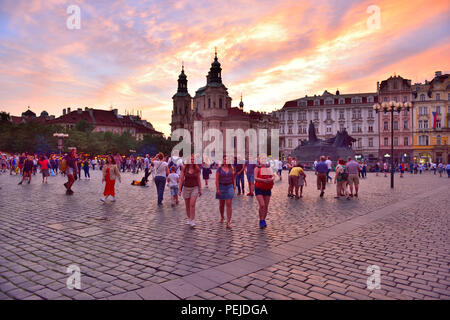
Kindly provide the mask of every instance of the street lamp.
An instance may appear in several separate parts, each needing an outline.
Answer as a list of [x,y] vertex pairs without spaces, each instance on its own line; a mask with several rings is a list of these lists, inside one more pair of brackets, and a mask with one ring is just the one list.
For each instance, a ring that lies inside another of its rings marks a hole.
[[393,162],[394,156],[394,144],[393,146],[394,138],[394,130],[393,126],[394,122],[394,112],[400,113],[403,108],[409,111],[412,106],[411,102],[404,102],[406,103],[391,101],[389,102],[377,103],[373,105],[373,109],[376,113],[383,112],[386,114],[389,112],[391,113],[391,153],[390,157],[391,161],[391,188],[394,188],[394,166]]
[[62,155],[63,141],[64,138],[68,138],[69,136],[68,134],[62,133],[54,133],[53,136],[57,138],[58,138],[58,148],[60,152],[60,155]]

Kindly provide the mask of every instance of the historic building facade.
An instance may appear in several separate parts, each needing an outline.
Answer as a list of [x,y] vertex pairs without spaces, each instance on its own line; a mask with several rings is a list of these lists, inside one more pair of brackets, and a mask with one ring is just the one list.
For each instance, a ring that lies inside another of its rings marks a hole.
[[[171,126],[171,131],[181,128],[189,130],[193,142],[193,138],[194,121],[201,121],[203,135],[207,129],[217,129],[223,134],[223,145],[226,146],[226,129],[241,129],[245,131],[249,129],[267,129],[269,136],[272,129],[278,129],[279,124],[277,118],[266,113],[252,111],[248,112],[244,112],[244,105],[242,97],[238,107],[232,107],[232,98],[229,96],[227,87],[222,83],[222,69],[217,57],[217,51],[206,79],[206,85],[198,89],[193,97],[189,94],[187,84],[187,77],[183,67],[178,79],[178,87],[177,91],[172,98],[173,104]],[[245,141],[246,153],[249,149],[248,146],[249,140],[246,136]],[[203,147],[209,144],[208,137],[205,137],[207,141],[203,141]],[[232,141],[230,145],[235,146],[235,141]]]
[[443,74],[438,71],[433,79],[424,83],[420,83],[412,85],[413,101],[413,114],[414,132],[413,137],[414,159],[418,162],[442,162],[446,163],[450,162],[449,145],[449,137],[450,133],[449,120],[450,111],[448,106],[450,98],[450,79],[449,74]]
[[375,161],[379,155],[378,118],[372,108],[374,103],[378,102],[377,93],[342,94],[338,91],[334,94],[325,91],[322,95],[309,96],[286,102],[282,109],[272,112],[280,120],[280,150],[283,159],[286,159],[297,146],[301,144],[301,140],[308,140],[308,123],[313,120],[316,130],[316,134],[319,139],[327,139],[332,137],[340,130],[345,129],[356,141],[352,146],[358,159]]
[[[404,109],[400,113],[394,112],[394,125],[391,129],[391,113],[379,112],[378,116],[379,126],[379,134],[380,156],[384,161],[388,161],[393,156],[394,163],[405,162],[411,162],[413,158],[413,111]],[[405,79],[400,76],[394,75],[387,79],[377,83],[377,92],[380,103],[393,101],[396,102],[412,102],[412,91],[411,80]],[[391,130],[394,129],[394,139],[393,144],[395,154],[391,155]]]

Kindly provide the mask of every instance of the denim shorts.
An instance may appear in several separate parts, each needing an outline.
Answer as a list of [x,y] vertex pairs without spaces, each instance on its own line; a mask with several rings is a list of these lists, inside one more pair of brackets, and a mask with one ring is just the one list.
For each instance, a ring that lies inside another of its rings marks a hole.
[[255,187],[255,194],[256,196],[260,195],[265,196],[271,196],[271,190],[263,190]]
[[177,196],[178,194],[178,186],[171,186],[170,189],[171,196]]
[[255,181],[254,178],[254,174],[247,174],[247,179],[249,183],[253,183]]

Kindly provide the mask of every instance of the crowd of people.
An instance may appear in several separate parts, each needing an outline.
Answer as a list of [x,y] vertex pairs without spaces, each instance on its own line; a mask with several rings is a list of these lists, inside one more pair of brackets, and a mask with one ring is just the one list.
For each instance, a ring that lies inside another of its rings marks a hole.
[[[232,201],[235,195],[244,195],[247,179],[248,196],[256,198],[259,208],[259,225],[262,230],[267,227],[267,218],[272,190],[276,176],[281,181],[283,168],[288,170],[288,197],[297,200],[303,197],[303,188],[307,186],[306,165],[302,164],[295,158],[289,157],[285,162],[269,158],[263,154],[254,159],[250,157],[242,162],[240,157],[224,156],[219,164],[193,155],[186,164],[176,151],[169,157],[160,152],[151,158],[148,154],[144,157],[124,157],[119,154],[91,158],[77,154],[76,148],[64,155],[50,155],[20,154],[8,156],[0,152],[0,172],[20,175],[21,179],[18,184],[31,183],[32,177],[36,175],[39,169],[42,176],[42,183],[48,183],[48,177],[60,174],[68,178],[64,185],[67,195],[73,195],[72,186],[77,179],[81,179],[83,171],[85,179],[90,179],[90,169],[96,170],[97,165],[102,174],[102,181],[105,185],[101,201],[106,202],[109,197],[112,202],[116,201],[115,189],[117,180],[121,183],[121,172],[145,173],[141,181],[133,181],[132,185],[146,186],[151,175],[155,184],[158,207],[163,204],[166,184],[170,192],[171,207],[177,206],[181,197],[184,201],[186,216],[186,222],[191,228],[195,228],[196,201],[202,194],[202,179],[205,187],[209,188],[209,179],[215,169],[215,196],[219,203],[220,223],[226,222],[227,230],[232,230]],[[330,157],[321,156],[313,165],[319,196],[323,198],[327,184],[335,182],[336,188],[336,199],[343,197],[350,199],[359,195],[359,180],[367,177],[367,162],[357,162],[353,158],[339,159],[334,164]],[[428,166],[417,164],[408,165],[401,163],[392,168],[403,177],[405,171],[415,174],[421,174],[425,170],[430,170],[441,177],[445,170],[450,178],[450,164],[432,164]],[[387,163],[377,162],[375,166],[376,176],[381,172],[385,175],[392,169]],[[335,171],[334,180],[329,174]]]

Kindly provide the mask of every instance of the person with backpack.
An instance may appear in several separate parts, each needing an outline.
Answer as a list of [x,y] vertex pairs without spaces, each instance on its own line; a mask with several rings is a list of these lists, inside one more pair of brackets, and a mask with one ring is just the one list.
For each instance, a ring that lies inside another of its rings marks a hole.
[[259,225],[261,230],[267,227],[266,219],[267,217],[271,194],[272,189],[274,184],[274,173],[271,167],[267,165],[267,156],[264,154],[260,154],[258,158],[258,165],[255,169],[255,193],[259,206]]
[[31,183],[33,167],[34,163],[32,159],[32,155],[28,155],[27,159],[26,157],[23,163],[22,174],[22,180],[17,184],[21,185],[26,178],[28,178],[28,184],[30,184]]
[[347,181],[348,185],[350,189],[350,197],[353,197],[353,185],[355,189],[355,197],[358,197],[359,185],[359,179],[358,175],[359,169],[359,164],[351,157],[349,157],[346,166],[348,174]]
[[342,158],[338,160],[338,166],[337,164],[334,182],[336,185],[336,192],[337,194],[335,198],[338,199],[342,196],[346,196],[347,199],[350,199],[349,194],[348,196],[346,185],[347,185],[348,173],[346,165],[345,167],[345,162]]
[[72,186],[76,179],[77,179],[78,169],[76,150],[76,148],[72,149],[69,155],[65,156],[61,162],[60,172],[65,172],[68,179],[68,180],[64,185],[66,188],[66,195],[71,195],[74,193],[71,189]]
[[315,169],[317,177],[317,187],[320,192],[321,190],[320,197],[324,197],[324,191],[326,188],[327,177],[328,167],[327,163],[325,161],[325,156],[321,156],[320,159],[320,163],[319,161],[316,165],[315,163]]
[[156,186],[158,199],[158,206],[162,205],[163,198],[166,182],[166,178],[170,173],[168,168],[168,164],[164,159],[164,155],[161,151],[153,158],[152,159],[152,163],[154,170],[154,181]]

